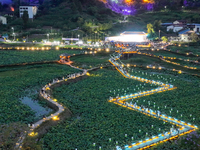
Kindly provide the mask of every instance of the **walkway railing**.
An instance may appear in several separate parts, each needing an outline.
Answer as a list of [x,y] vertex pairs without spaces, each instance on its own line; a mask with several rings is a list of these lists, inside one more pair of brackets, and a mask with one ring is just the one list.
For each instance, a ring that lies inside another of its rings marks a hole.
[[[125,150],[135,150],[140,149],[142,150],[153,146],[158,144],[178,137],[179,136],[189,133],[197,129],[198,129],[198,127],[172,117],[165,114],[161,114],[160,110],[155,111],[148,108],[142,107],[137,105],[136,103],[134,104],[126,102],[125,101],[132,99],[138,98],[143,96],[147,96],[155,93],[162,92],[169,90],[173,90],[177,88],[170,84],[166,84],[164,83],[135,76],[131,75],[126,71],[124,69],[125,64],[122,63],[118,57],[111,57],[109,60],[110,63],[126,78],[132,79],[160,86],[158,88],[147,91],[140,92],[132,94],[114,98],[110,97],[109,102],[112,102],[120,106],[125,107],[132,110],[137,111],[144,114],[164,121],[164,122],[168,122],[175,125],[179,127],[178,129],[171,128],[169,132],[161,133],[156,136],[152,136],[151,138],[147,138],[145,141],[141,140],[137,142],[135,142],[130,145],[125,145]],[[121,150],[120,146],[115,147],[119,150]]]
[[53,85],[66,81],[70,79],[76,79],[74,78],[86,75],[87,71],[86,69],[82,69],[77,67],[75,67],[71,65],[71,67],[80,70],[84,72],[82,72],[68,75],[65,79],[64,77],[60,80],[52,80],[54,81],[44,86],[40,92],[40,95],[45,99],[57,107],[59,109],[53,114],[52,114],[49,116],[38,121],[33,124],[29,125],[30,129],[29,131],[25,131],[20,137],[16,144],[15,149],[19,149],[20,150],[22,148],[23,142],[25,138],[27,135],[28,134],[30,136],[34,136],[38,134],[33,131],[43,123],[47,121],[52,119],[56,121],[57,120],[59,120],[59,115],[65,110],[63,106],[62,105],[58,103],[56,99],[51,98],[51,96],[48,92],[51,88]]

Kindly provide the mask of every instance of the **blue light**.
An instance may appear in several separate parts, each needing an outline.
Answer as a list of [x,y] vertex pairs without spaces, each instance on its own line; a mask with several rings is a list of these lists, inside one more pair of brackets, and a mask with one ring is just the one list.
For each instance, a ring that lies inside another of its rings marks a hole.
[[125,145],[125,148],[128,148],[128,145]]

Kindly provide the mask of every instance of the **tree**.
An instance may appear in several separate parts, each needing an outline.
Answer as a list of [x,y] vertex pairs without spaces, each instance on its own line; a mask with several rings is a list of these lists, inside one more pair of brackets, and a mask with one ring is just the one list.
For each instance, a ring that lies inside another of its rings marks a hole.
[[161,41],[168,42],[168,38],[165,36],[164,35],[161,39],[163,40]]
[[39,4],[42,5],[43,4],[43,0],[39,0]]
[[3,6],[1,2],[0,3],[0,12],[3,8]]
[[199,39],[198,35],[194,32],[190,35],[190,37],[192,41],[193,42],[197,42]]
[[148,24],[147,25],[147,33],[150,34],[154,33],[153,25],[150,23]]
[[155,31],[158,31],[160,29],[161,25],[161,20],[155,20],[153,24],[153,27]]
[[25,28],[27,24],[29,19],[28,11],[24,11],[22,17],[24,24]]
[[82,5],[80,1],[78,0],[74,0],[74,2],[76,6],[77,7],[79,12],[82,12]]
[[155,32],[153,28],[153,26],[150,22],[148,25],[147,23],[147,30],[148,36],[147,36],[150,40],[154,40],[156,36]]
[[71,5],[71,10],[74,12],[72,13],[77,13],[77,8],[74,2],[72,2]]

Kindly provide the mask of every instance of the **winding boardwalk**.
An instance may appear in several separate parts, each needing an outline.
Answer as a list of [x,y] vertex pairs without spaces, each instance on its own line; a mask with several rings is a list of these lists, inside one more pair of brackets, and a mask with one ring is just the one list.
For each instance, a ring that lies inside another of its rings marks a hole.
[[83,72],[73,74],[69,74],[67,78],[63,78],[62,80],[53,80],[53,82],[46,85],[41,89],[40,94],[42,97],[51,103],[55,105],[58,109],[54,114],[52,114],[49,116],[38,121],[31,125],[29,125],[30,129],[29,131],[25,131],[20,137],[16,144],[15,149],[21,149],[23,144],[23,142],[27,134],[30,136],[34,136],[38,134],[36,133],[34,133],[34,129],[35,129],[41,125],[43,123],[48,120],[52,120],[51,119],[55,120],[59,120],[59,118],[58,116],[65,110],[63,106],[57,102],[56,101],[56,100],[49,97],[52,96],[48,94],[48,90],[50,90],[51,86],[52,86],[59,83],[64,82],[70,79],[76,79],[74,78],[86,75],[87,71],[86,69],[82,69],[75,67],[71,65],[69,66],[76,69],[77,69]]
[[[173,90],[177,88],[172,85],[152,80],[145,79],[140,77],[130,75],[129,73],[124,70],[124,66],[126,66],[118,59],[120,59],[121,53],[117,54],[119,55],[111,55],[111,57],[109,61],[125,78],[127,78],[140,81],[159,86],[158,88],[147,91],[140,92],[129,95],[114,98],[110,97],[109,102],[112,102],[120,106],[125,107],[132,110],[137,111],[144,114],[144,115],[148,115],[149,117],[153,117],[170,123],[179,127],[180,128],[176,129],[171,128],[169,132],[163,133],[165,134],[161,133],[156,136],[152,136],[151,138],[147,138],[145,141],[141,140],[137,142],[135,142],[130,145],[125,145],[125,150],[133,150],[140,149],[140,150],[148,148],[155,145],[175,138],[181,135],[183,135],[191,132],[197,129],[198,129],[198,127],[172,117],[162,114],[158,111],[155,111],[148,108],[144,108],[135,104],[124,102],[128,100],[150,95],[156,93],[163,92],[169,90]],[[59,83],[64,82],[70,79],[74,79],[78,77],[86,75],[89,70],[83,69],[78,68],[71,65],[71,67],[79,70],[83,72],[68,75],[68,77],[61,80],[53,80],[53,82],[48,84],[44,86],[40,92],[40,95],[45,99],[55,105],[58,109],[55,113],[34,123],[34,124],[30,125],[30,129],[29,131],[25,131],[23,135],[21,135],[21,136],[16,144],[15,149],[21,149],[22,147],[23,142],[27,134],[30,136],[34,136],[38,134],[33,132],[35,131],[34,130],[46,121],[51,119],[55,120],[59,120],[59,115],[64,111],[64,107],[56,101],[58,101],[49,97],[52,96],[48,94],[48,92],[51,88],[51,86]],[[119,150],[121,150],[121,149],[119,146],[115,147]]]
[[[169,90],[173,90],[177,88],[170,84],[163,84],[165,83],[150,80],[131,75],[126,71],[124,69],[125,64],[122,63],[119,59],[122,53],[117,54],[119,55],[111,55],[111,57],[109,60],[110,63],[126,78],[137,80],[139,81],[157,85],[159,86],[158,88],[150,90],[151,91],[145,91],[129,95],[114,98],[110,97],[109,102],[112,102],[123,107],[125,107],[132,110],[137,111],[144,114],[164,121],[164,122],[168,122],[179,127],[180,128],[176,129],[171,128],[169,132],[163,133],[158,134],[157,136],[152,136],[150,139],[149,137],[145,140],[143,142],[142,138],[140,141],[132,143],[131,145],[125,145],[125,150],[143,150],[158,144],[178,137],[179,136],[189,133],[197,129],[198,129],[198,127],[172,117],[160,113],[160,111],[155,111],[148,108],[144,108],[140,106],[136,106],[138,105],[126,102],[127,100],[132,99],[138,98],[143,96],[147,96],[154,93],[163,92]],[[120,146],[115,147],[119,150],[121,150]]]

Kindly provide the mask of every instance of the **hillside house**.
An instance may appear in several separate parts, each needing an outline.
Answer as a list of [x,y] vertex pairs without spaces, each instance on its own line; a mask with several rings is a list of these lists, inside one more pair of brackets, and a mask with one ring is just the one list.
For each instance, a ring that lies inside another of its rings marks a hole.
[[186,21],[182,20],[176,20],[178,21],[174,21],[171,25],[170,22],[167,27],[167,31],[173,30],[171,31],[176,32],[177,32],[187,27],[187,25]]
[[3,16],[0,16],[0,25],[1,23],[5,25],[7,24],[7,18]]
[[27,11],[28,13],[29,19],[33,19],[34,17],[37,13],[38,8],[35,6],[20,6],[19,9],[19,13],[21,18],[23,15],[24,11]]

